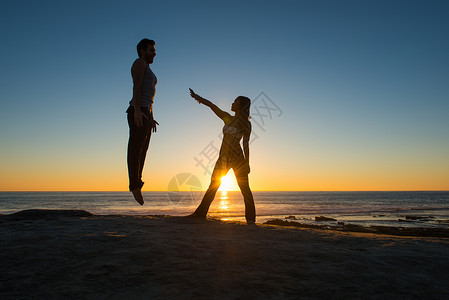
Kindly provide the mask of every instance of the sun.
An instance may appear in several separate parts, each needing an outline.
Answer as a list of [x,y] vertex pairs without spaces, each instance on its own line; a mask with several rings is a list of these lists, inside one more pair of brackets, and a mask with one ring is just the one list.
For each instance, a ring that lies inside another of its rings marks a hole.
[[232,171],[227,174],[227,175],[222,177],[221,180],[221,184],[219,188],[219,191],[232,191],[237,189],[238,187],[234,178],[233,179],[234,175]]

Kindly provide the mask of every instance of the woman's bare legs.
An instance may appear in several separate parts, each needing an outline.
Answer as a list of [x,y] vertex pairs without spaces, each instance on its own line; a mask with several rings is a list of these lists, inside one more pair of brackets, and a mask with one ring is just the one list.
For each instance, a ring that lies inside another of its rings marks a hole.
[[251,190],[249,186],[248,175],[244,176],[238,176],[237,178],[237,182],[244,198],[245,208],[245,217],[247,221],[248,224],[254,224],[256,215],[255,212],[255,206],[253,196]]
[[[193,214],[188,217],[206,218],[207,213],[212,202],[221,184],[221,177],[227,174],[229,170],[228,166],[220,162],[222,161],[217,161],[214,170],[212,174],[211,181],[210,185],[203,198],[201,203]],[[244,198],[245,208],[245,217],[248,224],[255,224],[255,206],[253,196],[251,190],[249,186],[248,174],[243,167],[242,169],[238,167],[233,169],[236,176],[237,182]]]
[[191,217],[206,218],[206,216],[210,206],[214,199],[215,195],[221,184],[221,177],[225,175],[229,171],[219,159],[215,166],[211,177],[211,181],[207,191],[203,197],[202,201],[194,213],[189,216]]
[[219,187],[220,187],[221,181],[212,179],[210,185],[203,198],[201,203],[196,210],[192,215],[189,216],[193,217],[206,218],[206,216],[210,206],[214,199],[216,193]]

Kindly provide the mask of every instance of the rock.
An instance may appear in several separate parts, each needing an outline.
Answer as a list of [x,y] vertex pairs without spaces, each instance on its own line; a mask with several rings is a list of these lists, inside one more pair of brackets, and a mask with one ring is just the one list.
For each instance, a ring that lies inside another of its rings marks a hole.
[[[276,225],[281,226],[293,226],[303,228],[308,228],[326,230],[337,230],[347,232],[361,232],[383,234],[402,236],[410,236],[433,237],[442,237],[449,238],[449,228],[411,228],[401,227],[379,226],[375,226],[365,227],[360,225],[352,224],[348,224],[341,226],[343,227],[337,226],[320,225],[308,224],[303,224],[296,222],[276,219],[272,219],[265,222],[264,224]],[[405,220],[402,221],[406,222]]]
[[293,220],[297,220],[298,219],[294,216],[287,216],[289,217],[285,217],[285,219]]
[[399,222],[411,222],[413,221],[402,219],[398,219]]
[[322,216],[318,216],[320,217],[315,217],[315,221],[337,221],[336,219]]
[[426,218],[424,217],[416,216],[406,215],[405,218],[405,220],[418,220]]
[[426,220],[434,218],[433,216],[418,216],[406,215],[405,218],[407,220]]
[[23,220],[30,219],[39,219],[65,217],[86,217],[93,216],[93,214],[89,212],[82,210],[57,210],[35,209],[28,210],[24,210],[7,216],[6,217],[13,219]]
[[445,224],[449,224],[449,220],[437,220],[437,223]]

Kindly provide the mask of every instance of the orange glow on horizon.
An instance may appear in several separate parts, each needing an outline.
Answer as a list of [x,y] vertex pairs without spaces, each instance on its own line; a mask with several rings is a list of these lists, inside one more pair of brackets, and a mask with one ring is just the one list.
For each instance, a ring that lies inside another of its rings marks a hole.
[[[324,168],[314,168],[304,165],[300,171],[289,170],[285,167],[277,170],[272,168],[262,169],[255,168],[249,175],[251,191],[389,191],[445,191],[449,190],[448,182],[449,172],[445,170],[419,168],[419,172],[406,172],[390,169],[388,172],[381,168],[376,169],[367,167],[367,171],[348,168],[340,173],[341,167],[330,171]],[[103,168],[92,168],[87,171],[80,168],[59,169],[55,167],[47,166],[45,172],[38,168],[32,168],[28,170],[18,169],[9,169],[0,176],[0,191],[128,191],[128,178],[124,167],[115,169],[111,168],[105,172]],[[167,185],[177,172],[172,170],[154,167],[147,170],[143,179],[146,183],[142,191],[167,191]],[[232,169],[222,180],[219,191],[240,191]],[[205,192],[210,182],[210,177],[200,174],[196,174],[201,183],[201,190]]]

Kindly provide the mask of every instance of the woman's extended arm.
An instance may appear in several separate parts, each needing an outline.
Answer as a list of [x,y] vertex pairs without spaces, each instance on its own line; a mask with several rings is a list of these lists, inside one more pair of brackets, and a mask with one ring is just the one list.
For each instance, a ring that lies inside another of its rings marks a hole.
[[201,97],[202,96],[197,95],[193,90],[189,88],[190,92],[190,96],[195,99],[198,103],[203,104],[211,108],[214,113],[221,119],[226,123],[227,122],[231,119],[231,118],[230,114],[224,111],[219,108],[214,104],[210,101]]

